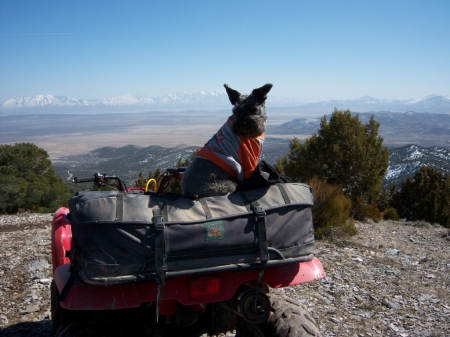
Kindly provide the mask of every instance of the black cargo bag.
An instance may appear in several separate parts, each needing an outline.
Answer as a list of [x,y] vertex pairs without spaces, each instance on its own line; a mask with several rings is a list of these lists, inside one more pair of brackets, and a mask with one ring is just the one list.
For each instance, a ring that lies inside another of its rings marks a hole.
[[315,250],[311,210],[313,198],[310,186],[296,183],[286,183],[253,190],[237,192],[224,196],[203,198],[195,200],[182,197],[173,199],[158,193],[135,194],[112,191],[100,192],[81,192],[70,199],[69,204],[73,240],[71,253],[72,265],[85,282],[93,284],[106,284],[154,279],[161,283],[164,278],[187,274],[258,267],[263,263],[267,265],[289,263],[311,260]]

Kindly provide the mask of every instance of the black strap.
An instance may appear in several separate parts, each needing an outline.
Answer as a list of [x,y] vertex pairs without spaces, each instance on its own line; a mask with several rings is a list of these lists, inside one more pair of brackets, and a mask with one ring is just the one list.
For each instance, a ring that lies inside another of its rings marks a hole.
[[199,198],[201,199],[198,199],[205,213],[206,219],[208,219],[212,218],[212,214],[208,205],[207,204],[206,200],[203,198]]
[[266,214],[265,212],[258,202],[255,201],[251,203],[252,209],[256,216],[257,221],[258,233],[260,244],[260,261],[261,259],[258,278],[256,287],[255,292],[255,297],[252,309],[256,312],[257,304],[258,293],[260,282],[262,281],[269,257],[268,244],[266,228]]
[[260,256],[261,262],[267,262],[269,258],[268,243],[266,229],[266,213],[257,201],[251,202],[252,210],[256,216],[258,230],[258,234],[260,243]]
[[290,204],[291,202],[289,197],[284,186],[284,184],[278,183],[280,184],[276,184],[284,200],[285,204]]
[[68,280],[65,285],[60,294],[58,298],[58,302],[64,302],[69,292],[75,281],[76,277],[77,274],[76,269],[73,265],[71,265],[69,271],[70,274]]
[[241,198],[248,212],[252,212],[251,203],[251,202],[247,195],[245,191],[240,191],[242,192],[238,192],[238,194]]
[[124,202],[124,193],[122,193],[118,192],[116,198],[116,221],[123,221]]
[[165,244],[164,233],[165,225],[163,221],[163,217],[160,209],[153,209],[153,215],[154,215],[152,220],[155,228],[155,267],[157,287],[157,297],[156,320],[157,323],[159,319],[159,311],[163,293],[163,289],[165,284],[165,275],[166,265]]

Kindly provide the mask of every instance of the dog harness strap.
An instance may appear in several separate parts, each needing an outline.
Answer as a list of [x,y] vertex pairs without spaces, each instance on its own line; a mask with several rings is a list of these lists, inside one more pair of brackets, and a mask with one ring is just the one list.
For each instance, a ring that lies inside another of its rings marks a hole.
[[161,213],[161,209],[153,209],[153,215],[154,215],[152,220],[155,228],[155,267],[157,287],[157,299],[156,316],[155,318],[157,323],[159,319],[159,314],[161,299],[162,301],[163,290],[165,283],[165,277],[164,273],[167,268],[166,264],[165,245],[164,231],[165,227]]

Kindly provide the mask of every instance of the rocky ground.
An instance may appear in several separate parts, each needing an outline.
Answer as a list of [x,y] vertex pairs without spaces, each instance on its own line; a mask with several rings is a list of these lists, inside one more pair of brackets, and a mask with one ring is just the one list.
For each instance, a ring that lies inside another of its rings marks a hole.
[[[298,299],[306,305],[316,320],[324,336],[399,336],[403,337],[424,336],[450,336],[450,233],[448,229],[424,223],[398,222],[385,221],[378,223],[356,223],[360,234],[350,239],[333,242],[317,241],[318,255],[328,275],[325,279],[305,285],[278,290]],[[49,287],[51,282],[51,215],[37,215],[30,214],[21,216],[0,216],[0,336],[51,336],[50,305]]]

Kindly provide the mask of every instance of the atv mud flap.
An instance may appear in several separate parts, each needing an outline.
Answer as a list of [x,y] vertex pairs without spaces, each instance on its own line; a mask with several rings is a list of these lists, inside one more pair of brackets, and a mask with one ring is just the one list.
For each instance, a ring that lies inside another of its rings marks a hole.
[[[207,274],[189,275],[179,275],[167,273],[160,311],[164,315],[173,313],[177,302],[189,306],[193,306],[203,303],[225,301],[232,298],[241,284],[258,279],[258,269],[248,269],[241,271],[219,271]],[[138,307],[144,303],[155,303],[157,296],[157,282],[146,281],[142,282],[113,284],[106,286],[88,284],[77,276],[64,302],[60,303],[61,307],[71,310],[106,310]],[[268,266],[265,271],[263,281],[273,288],[285,287],[309,282],[320,279],[326,276],[323,266],[317,258],[311,256],[309,261],[293,263],[275,266]],[[193,282],[208,277],[214,277],[219,280],[220,290],[215,296],[198,299],[192,299],[189,287]],[[66,264],[57,268],[53,278],[60,293],[70,278],[70,265]]]

